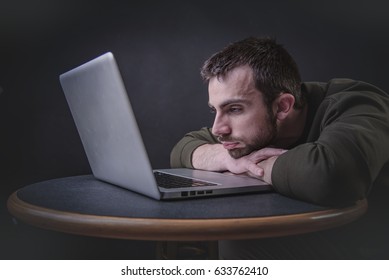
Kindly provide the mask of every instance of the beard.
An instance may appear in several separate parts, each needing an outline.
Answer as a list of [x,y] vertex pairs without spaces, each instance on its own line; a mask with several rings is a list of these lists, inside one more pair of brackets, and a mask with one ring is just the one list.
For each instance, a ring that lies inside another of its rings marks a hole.
[[[227,150],[232,158],[237,159],[250,154],[254,151],[256,151],[269,146],[274,141],[277,136],[278,132],[275,114],[273,116],[273,112],[269,112],[267,116],[266,124],[268,124],[263,128],[259,129],[255,134],[255,136],[250,143],[246,143],[246,146],[242,148],[238,148],[230,150]],[[220,137],[219,140],[224,141],[244,142],[244,140],[238,138]]]

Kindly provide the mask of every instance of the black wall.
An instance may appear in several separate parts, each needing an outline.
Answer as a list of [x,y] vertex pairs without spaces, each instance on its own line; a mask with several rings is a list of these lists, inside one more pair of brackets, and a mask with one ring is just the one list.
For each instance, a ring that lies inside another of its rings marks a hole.
[[11,193],[24,185],[53,178],[89,173],[90,170],[71,116],[59,84],[58,75],[107,51],[112,51],[115,55],[125,81],[153,167],[158,168],[169,167],[169,153],[174,144],[188,131],[213,124],[207,105],[207,88],[200,79],[199,69],[206,58],[230,42],[250,36],[272,36],[289,49],[299,65],[303,79],[326,81],[336,76],[365,80],[388,91],[389,57],[389,18],[384,0],[356,1],[278,1],[251,0],[232,1],[228,0],[162,1],[139,0],[125,1],[57,1],[43,0],[39,1],[0,1],[0,199],[1,215],[0,248],[0,258],[153,258],[153,243],[84,238],[35,229],[15,222],[6,210],[6,199]]

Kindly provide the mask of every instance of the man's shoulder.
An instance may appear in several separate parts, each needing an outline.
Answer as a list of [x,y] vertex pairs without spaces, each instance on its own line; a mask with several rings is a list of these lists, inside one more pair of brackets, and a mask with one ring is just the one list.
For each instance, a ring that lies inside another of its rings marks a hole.
[[308,95],[313,94],[320,94],[322,99],[336,95],[340,93],[347,93],[352,92],[357,94],[360,93],[372,92],[387,97],[389,97],[388,93],[387,93],[378,87],[374,85],[367,82],[345,78],[335,78],[325,82],[307,82],[303,83],[303,87]]

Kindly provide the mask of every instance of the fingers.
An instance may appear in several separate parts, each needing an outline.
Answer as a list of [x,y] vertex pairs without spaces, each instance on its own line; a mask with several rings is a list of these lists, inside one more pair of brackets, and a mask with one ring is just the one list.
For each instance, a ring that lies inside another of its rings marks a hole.
[[267,165],[265,163],[272,158],[276,158],[280,155],[286,152],[287,150],[272,148],[265,148],[254,152],[249,155],[236,159],[230,158],[227,164],[227,170],[234,174],[247,174],[253,177],[260,179],[264,179],[265,175],[265,170]]
[[286,152],[288,150],[283,149],[273,148],[264,148],[260,150],[254,152],[254,154],[256,154],[260,156],[268,158],[273,156],[277,156],[282,154]]
[[250,173],[256,177],[258,177],[262,178],[264,176],[264,172],[263,168],[259,167],[257,164],[251,163],[250,163],[247,168]]
[[254,152],[245,158],[245,162],[248,173],[252,176],[266,181],[271,184],[271,175],[272,167],[276,159],[279,156],[287,151],[283,149],[269,148],[265,148]]
[[259,162],[267,159],[274,156],[278,156],[286,152],[287,150],[282,149],[270,148],[264,148],[260,150],[254,152],[249,155],[250,160],[255,163],[259,163]]

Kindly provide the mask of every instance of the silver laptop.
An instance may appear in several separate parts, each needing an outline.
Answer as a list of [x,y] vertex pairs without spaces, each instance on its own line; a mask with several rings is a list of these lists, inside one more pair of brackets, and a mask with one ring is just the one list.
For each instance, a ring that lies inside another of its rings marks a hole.
[[253,178],[191,169],[170,169],[152,170],[122,78],[112,53],[106,53],[72,70],[60,75],[60,81],[81,139],[83,145],[94,176],[98,179],[156,199],[178,199],[237,193],[267,191],[273,189],[267,183]]

